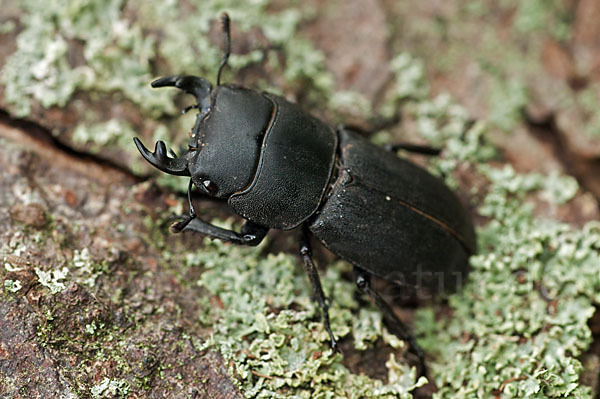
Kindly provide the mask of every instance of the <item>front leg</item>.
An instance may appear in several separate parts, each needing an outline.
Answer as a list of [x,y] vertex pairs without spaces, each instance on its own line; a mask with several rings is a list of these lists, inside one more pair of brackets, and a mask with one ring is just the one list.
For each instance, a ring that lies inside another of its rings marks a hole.
[[243,225],[241,229],[241,233],[215,226],[196,217],[186,217],[183,221],[177,222],[171,226],[171,231],[175,233],[190,231],[199,233],[214,239],[215,238],[227,242],[240,245],[256,246],[262,241],[268,232],[269,228],[259,225],[247,220]]
[[190,179],[187,195],[190,210],[188,215],[181,220],[171,225],[170,230],[174,233],[178,233],[188,231],[198,232],[211,238],[219,239],[225,242],[241,245],[257,246],[262,241],[268,232],[269,228],[261,226],[250,221],[246,220],[241,229],[241,233],[218,227],[197,218],[197,215],[193,205],[192,198],[193,183]]

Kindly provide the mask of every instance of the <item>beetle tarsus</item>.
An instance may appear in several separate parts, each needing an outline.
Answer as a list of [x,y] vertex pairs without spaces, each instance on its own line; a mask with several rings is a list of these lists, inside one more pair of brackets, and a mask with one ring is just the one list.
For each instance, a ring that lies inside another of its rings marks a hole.
[[392,332],[401,339],[407,342],[412,353],[417,356],[419,364],[419,371],[421,375],[426,375],[427,371],[424,358],[424,353],[407,327],[396,315],[390,306],[371,286],[371,274],[365,270],[355,266],[354,271],[355,281],[359,290],[365,293],[372,299],[383,314],[388,323],[388,326]]
[[328,308],[318,273],[318,272],[312,259],[312,252],[309,239],[307,226],[303,224],[300,245],[300,253],[304,263],[306,271],[312,286],[315,298],[320,307],[322,312],[322,316],[325,328],[330,338],[332,350],[341,352],[334,335],[331,329]]
[[195,215],[193,218],[190,214],[190,216],[186,216],[184,217],[180,220],[172,224],[169,228],[171,232],[176,234],[182,232],[191,221],[195,219]]
[[225,37],[224,38],[225,49],[224,55],[219,67],[217,77],[217,86],[220,86],[221,74],[223,69],[227,64],[231,51],[231,42],[230,23],[230,19],[228,14],[225,11],[221,16],[222,29]]

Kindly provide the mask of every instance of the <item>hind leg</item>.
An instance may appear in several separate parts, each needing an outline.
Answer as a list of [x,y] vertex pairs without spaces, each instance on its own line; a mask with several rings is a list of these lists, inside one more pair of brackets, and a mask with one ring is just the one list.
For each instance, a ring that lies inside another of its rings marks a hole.
[[426,368],[424,358],[424,354],[411,333],[409,329],[395,314],[390,306],[371,286],[371,274],[365,270],[355,266],[354,269],[354,275],[355,281],[359,290],[368,295],[382,312],[389,328],[395,335],[409,344],[410,351],[418,357],[420,371],[422,375],[426,375]]

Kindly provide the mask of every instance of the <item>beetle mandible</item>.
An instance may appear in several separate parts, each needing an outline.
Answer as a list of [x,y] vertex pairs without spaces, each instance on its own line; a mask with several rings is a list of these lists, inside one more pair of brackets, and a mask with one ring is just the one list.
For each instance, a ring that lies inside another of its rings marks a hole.
[[[230,55],[230,18],[223,13],[222,22],[225,39],[225,53],[218,70],[216,87],[201,77],[186,75],[163,77],[152,82],[152,87],[174,86],[195,97],[197,103],[183,110],[198,109],[187,152],[181,156],[167,155],[165,143],[158,140],[152,153],[135,137],[135,143],[142,156],[152,165],[166,173],[191,177],[188,189],[189,215],[170,227],[174,233],[190,231],[235,244],[258,246],[270,229],[301,229],[300,252],[333,347],[337,349],[337,341],[330,327],[327,303],[312,256],[309,236],[313,236],[335,254],[353,265],[356,284],[381,310],[390,329],[409,344],[424,371],[424,356],[411,334],[371,283],[372,276],[431,289],[447,289],[457,285],[467,272],[468,258],[476,249],[474,229],[467,213],[453,192],[440,180],[414,164],[397,156],[394,150],[401,148],[431,155],[437,152],[423,146],[399,145],[384,149],[373,145],[350,128],[340,126],[334,129],[283,98],[266,92],[261,93],[232,84],[221,84],[220,77]],[[198,218],[192,203],[192,190],[194,186],[210,197],[227,201],[233,211],[245,219],[240,233],[215,226]]]

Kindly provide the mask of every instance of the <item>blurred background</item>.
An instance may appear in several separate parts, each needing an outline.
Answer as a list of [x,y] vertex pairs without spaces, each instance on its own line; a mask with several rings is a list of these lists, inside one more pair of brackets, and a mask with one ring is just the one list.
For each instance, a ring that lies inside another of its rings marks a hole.
[[[586,237],[596,237],[600,195],[600,8],[598,0],[484,0],[462,1],[332,0],[283,1],[275,0],[192,0],[188,1],[90,0],[0,0],[0,216],[4,289],[0,315],[0,395],[8,397],[140,397],[277,397],[291,396],[285,383],[277,384],[263,369],[247,368],[242,389],[225,367],[233,362],[221,348],[207,353],[202,345],[180,338],[210,336],[210,325],[197,322],[206,307],[224,307],[216,293],[209,297],[197,284],[202,269],[182,254],[198,248],[200,240],[173,238],[165,232],[174,215],[185,212],[186,180],[156,172],[141,158],[131,139],[137,135],[148,145],[162,139],[177,152],[186,146],[195,113],[180,114],[193,98],[171,89],[152,89],[149,83],[157,77],[178,74],[200,75],[215,83],[224,43],[218,17],[225,10],[231,16],[232,56],[221,80],[282,95],[331,124],[345,123],[360,126],[375,143],[410,142],[444,148],[441,159],[414,159],[445,178],[467,204],[479,226],[503,219],[492,212],[478,211],[496,183],[476,166],[482,164],[505,171],[515,186],[502,192],[532,206],[532,215],[568,225]],[[385,363],[393,350],[379,341],[370,355],[357,353],[348,345],[345,367],[355,375],[366,374],[389,388],[371,388],[374,397],[424,397],[450,397],[462,388],[473,397],[552,397],[556,395],[594,397],[598,371],[598,347],[594,338],[600,329],[594,314],[599,283],[596,275],[588,288],[568,294],[587,301],[572,312],[582,316],[570,337],[582,344],[548,344],[537,356],[559,350],[561,361],[514,370],[498,378],[492,370],[519,360],[490,361],[487,374],[474,366],[452,385],[460,369],[475,361],[464,347],[465,361],[446,374],[440,371],[448,364],[434,338],[435,320],[454,314],[458,302],[437,304],[420,316],[411,308],[402,317],[422,324],[417,328],[438,364],[426,385],[404,368]],[[266,252],[295,251],[296,236],[274,237]],[[525,345],[546,327],[537,325],[528,332],[513,333],[505,341]],[[208,218],[228,216],[227,209],[198,199]],[[552,206],[529,195],[534,186],[560,199]],[[455,331],[447,338],[473,346],[474,333]],[[590,238],[585,254],[598,269],[596,242]],[[301,396],[315,391],[315,376],[307,373]],[[497,251],[489,230],[483,251]],[[326,251],[318,256],[322,264],[336,261]],[[519,178],[533,173],[543,184]],[[355,377],[331,378],[338,386]],[[218,248],[211,253],[227,253],[228,247]],[[472,387],[464,381],[480,381]]]

